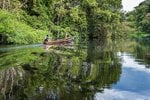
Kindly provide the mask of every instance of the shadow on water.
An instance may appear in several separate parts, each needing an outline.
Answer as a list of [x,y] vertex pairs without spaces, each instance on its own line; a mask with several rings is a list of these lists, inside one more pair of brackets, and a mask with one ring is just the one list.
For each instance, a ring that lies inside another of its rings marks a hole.
[[70,98],[73,100],[81,100],[94,99],[95,92],[102,92],[106,88],[110,89],[114,83],[115,85],[120,78],[121,70],[121,61],[117,54],[117,51],[121,50],[119,46],[114,43],[109,44],[106,40],[94,40],[83,44],[77,45],[73,48],[63,47],[52,47],[49,52],[45,52],[42,47],[32,48],[27,48],[11,50],[1,54],[0,57],[0,95],[0,99],[13,100],[19,100],[23,99],[28,100],[28,99],[33,100],[70,100]]

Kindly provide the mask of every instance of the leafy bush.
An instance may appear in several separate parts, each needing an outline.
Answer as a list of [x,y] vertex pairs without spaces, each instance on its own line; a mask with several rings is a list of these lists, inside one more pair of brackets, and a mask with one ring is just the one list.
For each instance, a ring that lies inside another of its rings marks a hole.
[[47,33],[46,31],[34,29],[30,26],[20,21],[18,21],[16,17],[14,17],[16,16],[6,11],[4,11],[0,10],[0,34],[2,38],[1,39],[5,37],[6,37],[5,40],[1,41],[4,43],[8,43],[21,44],[25,44],[34,43],[41,42],[46,34]]

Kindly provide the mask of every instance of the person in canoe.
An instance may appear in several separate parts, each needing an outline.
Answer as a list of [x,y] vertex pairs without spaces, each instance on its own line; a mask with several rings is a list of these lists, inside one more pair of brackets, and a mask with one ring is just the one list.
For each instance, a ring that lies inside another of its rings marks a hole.
[[43,43],[44,44],[44,48],[47,52],[48,51],[49,45],[46,44],[49,42],[49,36],[47,34],[46,36]]
[[43,44],[47,44],[45,43],[48,42],[49,38],[47,34],[44,40]]
[[69,34],[68,33],[65,37],[66,40],[71,38]]

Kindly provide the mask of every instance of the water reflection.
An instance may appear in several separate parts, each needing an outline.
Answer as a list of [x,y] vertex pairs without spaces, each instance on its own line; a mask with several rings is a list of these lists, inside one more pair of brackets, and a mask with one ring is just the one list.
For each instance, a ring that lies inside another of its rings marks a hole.
[[122,53],[124,54],[121,54],[122,62],[122,66],[128,68],[132,68],[134,70],[140,71],[144,71],[146,73],[150,73],[150,69],[147,69],[146,65],[142,64],[141,61],[144,62],[144,60],[140,59],[135,59],[133,54],[132,56],[130,53],[130,55],[126,53]]
[[97,100],[149,100],[149,96],[145,96],[140,94],[128,91],[121,91],[117,89],[104,89],[104,93],[103,94],[101,93],[96,93],[94,99]]
[[144,67],[149,68],[150,68],[150,59],[149,61],[150,57],[150,45],[149,47],[150,44],[148,40],[144,41],[139,41],[139,43],[135,49],[136,53],[136,56],[135,56],[139,63],[140,64],[145,64],[146,66]]
[[[14,50],[8,51],[4,51],[0,56],[0,68],[1,66],[0,75],[1,75],[0,80],[0,99],[5,99],[18,100],[22,99],[39,100],[70,100],[70,98],[73,100],[85,100],[90,99],[88,100],[103,98],[107,100],[116,94],[123,95],[123,93],[133,94],[138,96],[138,93],[131,93],[130,89],[123,85],[126,89],[126,90],[122,88],[122,84],[127,82],[120,80],[126,80],[126,78],[123,78],[125,66],[129,68],[137,69],[139,71],[149,71],[145,68],[145,64],[149,66],[149,55],[144,56],[145,54],[149,54],[149,46],[147,46],[133,42],[129,42],[124,45],[120,42],[109,42],[105,40],[94,40],[87,43],[78,45],[74,48],[62,47],[53,47],[49,52],[45,52],[42,47],[30,48],[18,48]],[[125,90],[125,92],[120,91],[119,89]],[[148,83],[150,82],[149,80],[144,80]],[[138,62],[142,61],[141,66]],[[115,99],[122,98],[117,96]],[[135,90],[142,89],[144,88],[138,88]],[[148,96],[143,96],[144,99]],[[123,53],[127,51],[129,53]],[[141,51],[141,54],[137,53]],[[108,98],[105,98],[107,94]],[[9,84],[5,83],[9,82]],[[113,94],[109,96],[109,94]]]
[[0,97],[1,100],[4,99],[12,99],[14,94],[17,92],[13,89],[19,88],[17,87],[22,87],[24,79],[24,75],[25,73],[23,69],[19,66],[17,67],[11,67],[7,69],[1,70],[0,73],[0,77],[1,75],[0,80],[0,94],[1,92]]

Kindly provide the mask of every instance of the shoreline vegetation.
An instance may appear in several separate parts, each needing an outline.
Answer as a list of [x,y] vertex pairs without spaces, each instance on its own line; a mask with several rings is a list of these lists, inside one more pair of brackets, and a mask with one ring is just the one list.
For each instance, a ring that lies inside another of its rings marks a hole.
[[16,0],[12,1],[8,0],[0,0],[0,44],[25,44],[42,43],[47,33],[52,40],[61,39],[65,38],[66,35],[75,36],[77,41],[84,39],[103,39],[107,38],[116,39],[124,39],[132,37],[137,38],[145,36],[149,36],[150,31],[149,26],[150,26],[148,6],[150,3],[148,0],[146,0],[137,6],[134,11],[126,12],[122,11],[122,7],[121,0],[107,0],[99,2],[95,0],[83,0],[79,1],[65,0],[58,0],[60,1],[55,0],[51,1],[39,0]]

